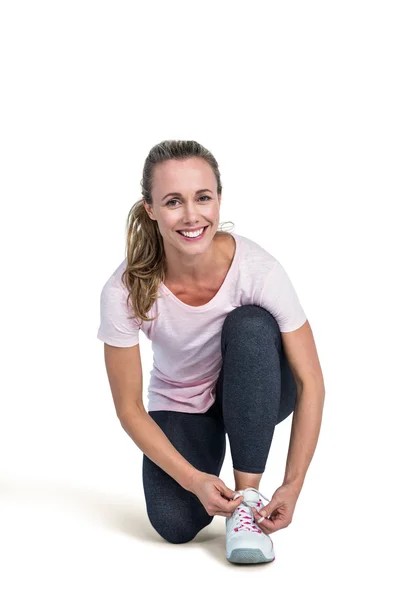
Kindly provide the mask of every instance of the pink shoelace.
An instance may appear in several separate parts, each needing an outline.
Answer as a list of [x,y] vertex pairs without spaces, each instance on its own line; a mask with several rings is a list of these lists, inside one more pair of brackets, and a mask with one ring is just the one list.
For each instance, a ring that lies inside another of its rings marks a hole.
[[[242,503],[237,507],[232,516],[234,520],[234,531],[246,530],[258,533],[263,533],[262,531],[255,522],[253,514],[251,511],[252,504],[248,504],[245,499],[245,490],[252,490],[259,494],[258,502],[256,503],[256,507],[259,512],[261,506],[264,506],[261,501],[260,496],[264,498],[269,504],[270,500],[264,496],[260,491],[255,488],[246,488],[243,492],[243,494],[237,493],[233,499],[235,499],[242,495],[244,496]],[[241,507],[243,505],[250,507],[250,512]]]

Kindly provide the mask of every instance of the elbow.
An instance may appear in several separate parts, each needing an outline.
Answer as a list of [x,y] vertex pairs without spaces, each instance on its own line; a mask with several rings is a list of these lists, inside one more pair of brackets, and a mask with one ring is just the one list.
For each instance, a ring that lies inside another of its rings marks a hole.
[[123,428],[125,423],[129,423],[131,424],[134,422],[144,414],[148,414],[147,413],[144,407],[136,406],[132,406],[128,408],[130,409],[120,410],[116,412],[118,418]]
[[296,382],[298,393],[309,392],[317,395],[324,400],[325,398],[325,385],[323,379],[317,379],[313,378],[308,380]]

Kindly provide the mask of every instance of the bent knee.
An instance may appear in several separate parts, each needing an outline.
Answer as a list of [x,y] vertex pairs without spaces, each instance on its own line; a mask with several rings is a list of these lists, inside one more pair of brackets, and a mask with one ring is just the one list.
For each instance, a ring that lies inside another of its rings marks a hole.
[[181,520],[177,522],[176,521],[164,518],[164,520],[158,520],[153,518],[149,518],[151,525],[161,537],[170,543],[176,544],[180,544],[189,542],[195,538],[199,531],[211,523],[214,517],[209,517],[206,522],[198,523],[186,523]]

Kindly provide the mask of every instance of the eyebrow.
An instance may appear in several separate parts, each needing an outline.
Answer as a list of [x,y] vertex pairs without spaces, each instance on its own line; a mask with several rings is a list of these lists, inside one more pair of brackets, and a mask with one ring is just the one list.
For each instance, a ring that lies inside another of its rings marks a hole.
[[[181,197],[183,195],[178,192],[172,192],[167,194],[162,198],[161,202],[162,201],[165,200],[168,196],[173,195],[179,196]],[[201,190],[197,190],[196,194],[207,191],[211,193],[213,193],[211,190],[207,189],[199,189]]]

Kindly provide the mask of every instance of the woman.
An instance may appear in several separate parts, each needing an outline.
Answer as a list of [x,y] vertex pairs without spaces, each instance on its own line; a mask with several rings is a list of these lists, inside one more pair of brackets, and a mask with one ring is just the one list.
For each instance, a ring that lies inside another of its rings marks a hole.
[[[270,534],[290,524],[295,506],[316,446],[320,428],[325,392],[323,378],[310,326],[289,278],[279,261],[249,238],[219,230],[219,217],[222,188],[218,165],[212,154],[196,141],[165,141],[152,148],[143,168],[142,197],[130,210],[127,223],[126,258],[106,282],[101,293],[101,322],[97,337],[105,343],[105,362],[115,407],[123,427],[143,452],[143,483],[149,521],[159,534],[171,543],[189,542],[218,515],[226,517],[226,558],[237,563],[271,562],[275,557]],[[269,501],[258,489],[264,471],[276,425],[293,413],[293,423],[284,481]],[[139,328],[152,341],[153,363],[148,391],[148,412],[142,402],[142,374],[139,345]],[[229,437],[235,486],[232,491],[219,477],[226,451],[226,433]]]

